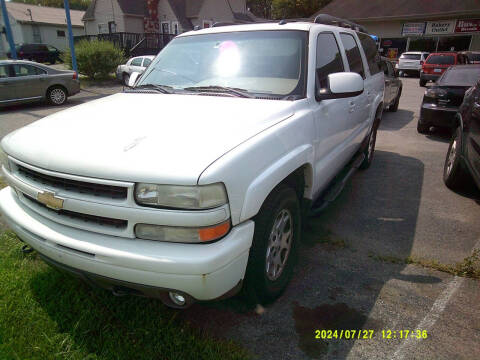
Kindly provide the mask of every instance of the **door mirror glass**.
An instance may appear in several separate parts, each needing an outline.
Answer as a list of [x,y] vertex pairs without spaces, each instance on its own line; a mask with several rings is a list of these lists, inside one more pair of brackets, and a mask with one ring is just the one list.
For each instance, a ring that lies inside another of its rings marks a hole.
[[135,84],[137,80],[140,75],[140,73],[138,72],[133,72],[132,74],[131,72],[128,83],[128,87],[133,87]]
[[364,82],[362,76],[357,73],[351,72],[342,72],[338,73],[328,74],[328,87],[317,90],[317,100],[334,99],[341,98],[354,97],[359,95],[363,92],[364,88]]

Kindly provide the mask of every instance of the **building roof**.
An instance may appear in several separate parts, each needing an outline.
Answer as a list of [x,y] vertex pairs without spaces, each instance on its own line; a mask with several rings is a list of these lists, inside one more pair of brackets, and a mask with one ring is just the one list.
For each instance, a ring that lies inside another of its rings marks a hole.
[[[186,15],[187,11],[187,4],[190,2],[187,0],[168,0],[170,6],[180,24],[181,27],[185,30],[192,30],[193,26],[192,22],[188,19]],[[196,0],[200,3],[202,1],[198,0]]]
[[144,16],[148,14],[148,11],[146,1],[130,0],[117,0],[121,9],[123,13],[123,14],[132,15]]
[[358,20],[396,18],[400,19],[411,18],[421,18],[439,16],[475,13],[480,14],[480,1],[476,0],[463,0],[459,1],[447,0],[436,0],[432,1],[422,0],[398,0],[394,1],[376,0],[363,1],[353,0],[333,0],[316,14],[311,17],[315,17],[317,14],[324,13],[338,17],[353,20]]
[[[8,12],[16,21],[26,23],[33,23],[31,22],[58,25],[66,25],[66,21],[65,10],[62,8],[58,8],[39,6],[22,3],[12,2],[6,2],[6,5]],[[84,11],[75,10],[71,10],[70,14],[72,26],[83,27],[82,18],[84,14]]]
[[[204,3],[204,0],[183,0],[186,2],[185,13],[186,17],[191,18],[198,17],[198,15]],[[175,1],[179,1],[177,0],[172,0]]]

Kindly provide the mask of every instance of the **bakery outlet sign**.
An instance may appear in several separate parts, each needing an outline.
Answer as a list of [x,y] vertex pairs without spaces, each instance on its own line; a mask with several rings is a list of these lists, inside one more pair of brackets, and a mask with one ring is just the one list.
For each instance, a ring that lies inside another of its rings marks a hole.
[[446,34],[461,33],[480,32],[480,19],[467,19],[463,20],[448,20],[432,21],[424,23],[407,23],[403,24],[402,35],[439,35]]

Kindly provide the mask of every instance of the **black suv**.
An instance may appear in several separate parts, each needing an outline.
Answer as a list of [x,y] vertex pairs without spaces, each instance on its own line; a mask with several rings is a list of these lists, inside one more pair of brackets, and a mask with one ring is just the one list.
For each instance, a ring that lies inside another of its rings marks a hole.
[[456,127],[450,143],[445,162],[444,171],[444,181],[447,186],[452,189],[457,190],[464,184],[464,180],[468,177],[469,172],[480,189],[480,79],[476,85],[470,88],[465,94],[464,100],[456,116]]
[[[61,51],[54,47],[50,45],[44,44],[37,44],[24,44],[16,45],[16,51],[18,59],[23,60],[28,60],[35,61],[41,63],[47,62],[51,64],[55,64],[55,62],[60,61]],[[8,58],[11,58],[11,52],[7,53]]]

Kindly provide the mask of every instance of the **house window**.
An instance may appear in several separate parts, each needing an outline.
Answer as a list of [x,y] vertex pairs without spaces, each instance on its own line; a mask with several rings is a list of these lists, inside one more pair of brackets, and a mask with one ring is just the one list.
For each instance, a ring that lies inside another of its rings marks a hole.
[[172,24],[173,30],[173,34],[177,35],[178,33],[179,35],[179,26],[178,22],[173,22]]
[[101,35],[102,34],[108,33],[109,29],[108,28],[108,24],[104,23],[99,23],[98,26],[98,31]]
[[57,30],[57,37],[65,37],[66,35],[65,36],[65,31],[63,30]]
[[161,25],[162,29],[162,33],[165,34],[169,34],[170,32],[170,23],[168,22],[162,22]]
[[203,28],[208,28],[212,27],[212,21],[208,20],[204,20],[203,23]]

